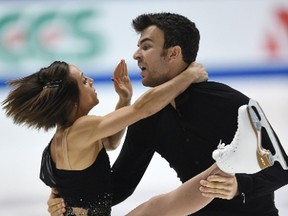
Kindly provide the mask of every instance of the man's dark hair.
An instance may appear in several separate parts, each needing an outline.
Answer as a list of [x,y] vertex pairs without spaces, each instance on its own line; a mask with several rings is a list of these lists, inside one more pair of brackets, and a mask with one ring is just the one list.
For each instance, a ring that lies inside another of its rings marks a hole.
[[190,64],[192,62],[196,60],[197,55],[199,47],[200,35],[198,30],[195,24],[187,18],[181,15],[172,13],[168,13],[162,12],[164,13],[155,13],[143,14],[137,17],[132,21],[132,25],[136,32],[139,33],[143,32],[147,27],[154,25],[156,26],[164,32],[164,49],[166,49],[178,45],[181,47],[182,51],[183,59],[186,63]]

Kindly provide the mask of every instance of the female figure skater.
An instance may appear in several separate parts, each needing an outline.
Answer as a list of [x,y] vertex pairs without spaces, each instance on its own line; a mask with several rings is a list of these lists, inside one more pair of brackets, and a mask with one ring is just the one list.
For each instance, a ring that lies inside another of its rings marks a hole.
[[[118,146],[125,127],[155,113],[161,109],[182,92],[192,83],[207,81],[207,73],[201,65],[194,62],[182,73],[169,81],[148,91],[142,95],[131,105],[132,88],[127,71],[126,63],[122,60],[115,69],[113,78],[116,91],[120,98],[115,111],[104,116],[88,115],[89,111],[99,103],[91,78],[85,76],[81,70],[74,65],[63,62],[55,61],[51,65],[23,78],[12,80],[9,84],[13,89],[2,103],[7,115],[13,119],[16,124],[24,124],[30,127],[48,130],[56,127],[55,133],[49,144],[43,152],[40,177],[44,183],[51,187],[57,188],[60,196],[64,198],[66,207],[65,215],[110,215],[113,192],[111,188],[110,164],[106,150],[114,149]],[[205,179],[212,174],[221,171],[214,165],[209,169],[177,189],[171,193],[176,200],[175,209],[182,209],[181,212],[191,211],[191,206],[195,211],[209,203],[213,198],[202,197],[199,191],[200,179]],[[139,215],[143,207],[139,207],[127,215]],[[163,206],[153,206],[158,213]],[[161,195],[148,202],[150,204],[158,199]],[[182,205],[188,202],[191,204],[186,208]]]

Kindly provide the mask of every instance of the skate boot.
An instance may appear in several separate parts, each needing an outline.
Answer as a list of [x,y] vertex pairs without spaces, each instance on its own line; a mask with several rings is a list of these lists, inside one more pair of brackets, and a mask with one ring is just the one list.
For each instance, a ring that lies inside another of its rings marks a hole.
[[251,118],[250,112],[249,111],[250,109],[248,105],[244,105],[238,108],[238,128],[231,143],[228,146],[220,142],[217,149],[213,151],[212,156],[221,170],[227,173],[233,174],[236,173],[246,173],[248,174],[255,173],[274,164],[274,160],[270,151],[262,148],[261,141],[261,131],[257,130],[256,125],[255,119]]
[[[255,173],[265,168],[273,165],[275,161],[279,162],[283,169],[288,169],[288,158],[284,150],[267,119],[263,111],[257,101],[250,99],[249,103],[240,107],[238,111],[238,128],[231,143],[228,146],[220,142],[218,149],[214,150],[212,156],[221,170],[227,173],[233,174],[236,173],[245,173],[250,174]],[[270,145],[266,150],[262,146],[262,141],[261,141],[263,129],[265,130],[270,140]],[[272,156],[271,150],[273,152]]]

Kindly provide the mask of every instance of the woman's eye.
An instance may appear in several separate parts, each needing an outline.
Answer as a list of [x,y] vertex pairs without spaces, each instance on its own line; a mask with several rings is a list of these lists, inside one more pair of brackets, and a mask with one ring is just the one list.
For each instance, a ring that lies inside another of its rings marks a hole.
[[85,77],[83,81],[84,84],[86,84],[88,79]]

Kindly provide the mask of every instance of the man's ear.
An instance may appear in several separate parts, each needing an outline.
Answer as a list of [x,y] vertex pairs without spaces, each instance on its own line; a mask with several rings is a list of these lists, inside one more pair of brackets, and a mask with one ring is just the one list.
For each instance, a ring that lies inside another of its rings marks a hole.
[[177,46],[170,47],[168,51],[168,56],[170,60],[174,60],[180,57],[182,58],[182,50],[180,46],[176,45]]

